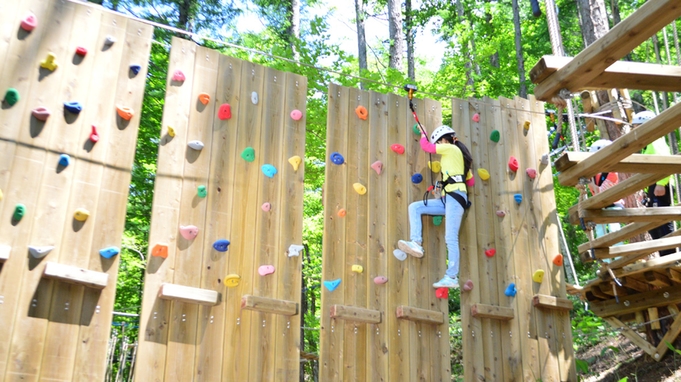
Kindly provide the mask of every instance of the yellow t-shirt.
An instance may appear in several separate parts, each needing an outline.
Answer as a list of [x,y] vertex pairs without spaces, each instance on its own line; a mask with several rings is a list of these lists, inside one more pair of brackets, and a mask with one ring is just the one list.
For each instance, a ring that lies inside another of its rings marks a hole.
[[[440,161],[441,163],[441,171],[443,175],[443,183],[451,176],[462,175],[464,170],[464,161],[462,152],[455,144],[435,144],[437,154],[441,155]],[[456,183],[452,184],[448,184],[443,191],[447,192],[460,191],[466,193],[467,191],[465,183]],[[472,177],[472,173],[470,170],[466,177],[466,181]]]

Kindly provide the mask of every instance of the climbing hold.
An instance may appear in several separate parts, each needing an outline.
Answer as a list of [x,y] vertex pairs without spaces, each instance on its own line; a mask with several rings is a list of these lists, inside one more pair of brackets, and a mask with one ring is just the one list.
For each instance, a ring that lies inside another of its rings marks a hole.
[[436,161],[430,162],[429,160],[428,165],[429,169],[430,168],[432,172],[436,173],[440,173],[441,171],[441,163],[440,161]]
[[502,218],[506,216],[506,215],[505,211],[501,210],[497,210],[496,213],[496,214],[498,217],[502,217]]
[[517,171],[519,167],[518,161],[515,157],[511,156],[509,159],[508,165],[509,169],[513,172],[517,172]]
[[525,121],[523,127],[525,131],[528,131],[530,128],[530,121]]
[[297,171],[299,167],[299,166],[302,162],[302,158],[300,156],[296,155],[289,158],[288,161],[292,166],[295,172],[296,171]]
[[175,131],[173,127],[169,126],[167,128],[167,132],[168,136],[173,137],[175,137],[176,132]]
[[64,105],[65,110],[71,113],[75,114],[79,114],[82,110],[82,105],[78,102],[65,102]]
[[186,78],[183,72],[184,71],[177,69],[179,70],[175,70],[172,77],[172,81],[179,82],[184,82]]
[[388,279],[386,276],[376,276],[374,279],[374,283],[378,285],[387,283]]
[[2,191],[0,188],[0,202],[2,200],[4,196]]
[[330,156],[331,161],[335,164],[337,165],[341,165],[344,163],[344,159],[342,155],[341,154],[337,152],[333,152]]
[[188,147],[189,147],[194,150],[201,150],[204,148],[204,144],[201,141],[197,140],[193,140],[187,143]]
[[367,109],[363,106],[359,105],[355,110],[355,111],[358,117],[362,120],[366,120],[368,115],[368,113]]
[[299,245],[291,244],[287,252],[287,256],[289,257],[298,256],[300,255],[300,252],[304,250],[304,246],[303,245]]
[[475,113],[472,118],[473,122],[478,123],[480,120],[480,115],[477,113]]
[[380,175],[382,171],[383,163],[380,161],[375,161],[370,167],[376,171],[376,173]]
[[252,147],[248,147],[244,149],[241,154],[241,157],[248,162],[253,162],[255,159],[255,152],[253,148]]
[[204,105],[206,105],[209,103],[210,99],[211,98],[209,94],[205,93],[200,93],[198,97],[199,101]]
[[557,266],[563,266],[563,256],[562,254],[558,254],[554,257],[553,262],[553,264]]
[[12,247],[11,247],[7,245],[0,245],[0,262],[3,261],[7,260],[9,259]]
[[273,165],[269,164],[264,164],[261,168],[264,175],[270,178],[274,178],[273,177],[277,172],[277,170]]
[[87,220],[90,215],[90,212],[86,209],[82,208],[78,208],[74,213],[74,219],[78,221],[83,222]]
[[240,280],[240,276],[236,274],[228,274],[225,278],[223,282],[225,286],[230,287],[235,287],[239,285]]
[[500,132],[497,130],[493,130],[490,135],[490,140],[496,143],[499,142],[500,138]]
[[130,71],[135,75],[139,74],[139,73],[141,70],[141,65],[135,64],[133,64],[129,66]]
[[190,226],[180,226],[180,232],[183,237],[187,240],[191,240],[195,238],[197,235],[199,230],[197,226],[192,225],[188,225]]
[[437,298],[444,299],[448,299],[448,296],[449,288],[443,287],[441,288],[437,288],[435,292]]
[[273,265],[263,265],[258,268],[258,272],[260,276],[264,276],[275,273],[275,269]]
[[360,183],[354,183],[353,186],[354,190],[359,194],[362,195],[366,194],[367,190],[365,186],[364,186]]
[[483,180],[487,180],[490,178],[490,174],[489,173],[486,169],[482,168],[477,169],[479,177]]
[[67,154],[61,154],[59,158],[58,165],[63,167],[67,167],[71,162],[71,159],[69,155]]
[[341,217],[345,217],[347,213],[345,209],[339,209],[337,213],[338,216]]
[[418,124],[414,124],[412,128],[413,133],[417,135],[421,133],[421,132],[420,128]]
[[331,292],[332,292],[340,285],[341,281],[340,277],[339,279],[328,281],[323,281],[324,286]]
[[421,183],[423,180],[423,176],[419,173],[415,173],[417,174],[413,174],[411,178],[412,183],[417,184]]
[[527,168],[529,169],[526,169],[526,173],[530,179],[535,179],[537,175],[537,173],[536,169],[531,168]]
[[544,165],[548,165],[549,163],[549,155],[545,153],[545,154],[542,155],[541,160],[541,164]]
[[302,118],[302,113],[300,110],[294,109],[290,114],[291,119],[298,121]]
[[16,204],[12,219],[13,220],[18,222],[19,221],[23,218],[26,212],[26,206],[23,204]]
[[55,61],[56,57],[53,52],[49,52],[44,60],[40,62],[40,67],[52,71],[56,70],[59,64]]
[[9,88],[6,92],[4,99],[4,100],[8,105],[12,106],[18,102],[20,98],[18,90],[14,88]]
[[228,249],[229,244],[230,246],[230,241],[226,239],[217,239],[213,244],[213,248],[218,251],[221,252],[226,252]]
[[152,249],[152,253],[150,254],[154,257],[159,257],[164,258],[164,259],[168,257],[168,245],[164,243],[157,243]]
[[405,149],[403,145],[399,144],[396,143],[396,144],[391,145],[391,150],[400,155],[404,153],[405,151]]
[[231,117],[231,108],[230,104],[225,103],[220,106],[218,112],[218,117],[220,120],[224,120],[232,118]]
[[251,100],[253,104],[257,105],[259,100],[258,97],[258,93],[254,91],[251,94]]
[[518,205],[519,204],[522,202],[523,198],[522,194],[514,194],[514,199]]
[[108,35],[105,39],[104,43],[106,46],[110,46],[114,44],[116,42],[116,38],[110,35]]
[[470,291],[474,288],[474,284],[473,284],[472,280],[467,280],[464,284],[462,288],[465,291]]
[[439,215],[440,216],[433,216],[433,223],[435,226],[439,226],[441,225],[443,220],[443,216]]
[[407,257],[407,254],[403,251],[399,249],[396,249],[393,251],[393,255],[400,261],[405,261]]
[[197,196],[199,196],[201,198],[205,198],[207,195],[207,187],[204,185],[199,185],[197,188]]
[[509,297],[511,297],[515,296],[517,292],[516,287],[514,283],[510,283],[506,289],[505,290],[504,294]]
[[121,106],[117,106],[116,110],[117,110],[118,115],[123,119],[128,121],[133,118],[134,111],[130,108]]
[[50,115],[50,111],[47,108],[43,107],[38,107],[32,110],[32,116],[38,120],[43,122],[47,120]]
[[108,259],[113,257],[120,253],[120,249],[118,247],[112,246],[113,247],[109,247],[101,249],[100,250],[99,252],[101,256]]
[[533,281],[537,283],[541,283],[543,281],[543,277],[545,273],[546,272],[542,269],[539,269],[535,271],[532,276]]
[[44,257],[56,247],[52,246],[28,246],[29,252],[31,256],[37,259],[43,258]]
[[20,27],[27,32],[31,32],[37,25],[37,20],[36,16],[32,13],[29,13],[28,15],[23,18],[20,24]]
[[466,182],[465,182],[468,187],[472,187],[475,186],[475,178],[471,176],[471,178],[467,179]]
[[[87,49],[81,46],[80,46],[76,48],[76,55],[83,57],[86,56],[87,52]],[[135,74],[137,74],[136,72]]]
[[490,249],[485,250],[485,254],[486,256],[491,258],[492,257],[496,254],[496,250],[494,248],[490,248]]
[[352,264],[351,270],[352,272],[359,273],[359,274],[363,273],[363,267],[361,265],[355,264],[353,266]]
[[271,204],[268,202],[266,202],[262,204],[261,209],[266,212],[270,211],[271,207]]

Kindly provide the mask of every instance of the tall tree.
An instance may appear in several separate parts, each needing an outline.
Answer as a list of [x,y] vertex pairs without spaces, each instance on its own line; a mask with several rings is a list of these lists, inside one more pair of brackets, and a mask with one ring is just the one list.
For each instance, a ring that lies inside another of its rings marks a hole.
[[390,42],[389,57],[389,67],[401,71],[402,69],[402,60],[404,48],[404,38],[402,30],[402,17],[401,0],[388,0],[388,11],[389,33]]
[[[356,21],[357,33],[358,51],[358,55],[360,74],[364,71],[368,70],[367,57],[367,46],[365,32],[366,8],[365,0],[355,0]],[[359,87],[363,88],[362,83]]]
[[519,76],[519,96],[523,98],[527,98],[527,87],[525,74],[524,61],[522,46],[522,36],[520,20],[520,13],[519,9],[518,0],[512,0],[513,14],[515,37],[516,56],[518,72]]
[[413,19],[413,15],[412,0],[405,0],[405,31],[407,51],[407,71],[408,77],[411,81],[415,81],[415,60],[414,53],[415,35],[415,31]]
[[278,38],[287,44],[292,54],[293,59],[297,61],[301,58],[296,46],[300,40],[301,0],[253,0],[258,7],[258,13],[267,23],[268,28],[274,31]]

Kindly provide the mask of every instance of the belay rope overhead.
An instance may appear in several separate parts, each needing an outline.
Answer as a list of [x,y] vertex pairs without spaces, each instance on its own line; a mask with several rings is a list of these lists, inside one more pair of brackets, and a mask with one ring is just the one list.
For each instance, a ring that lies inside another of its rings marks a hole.
[[[413,95],[417,90],[416,85],[406,84],[403,89],[408,92],[409,106],[413,116],[419,127],[423,135],[428,139],[428,135],[418,118],[413,101]],[[423,199],[424,205],[428,205],[428,194],[436,190],[436,185],[433,178],[432,163],[432,154],[428,152],[429,158],[429,162],[431,167],[430,173],[431,185],[429,186],[424,194]]]

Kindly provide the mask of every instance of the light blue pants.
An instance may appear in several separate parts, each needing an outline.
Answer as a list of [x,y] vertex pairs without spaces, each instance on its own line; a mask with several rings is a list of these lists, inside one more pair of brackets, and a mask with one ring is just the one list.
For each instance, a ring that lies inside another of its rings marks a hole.
[[[456,278],[459,272],[460,255],[459,242],[459,233],[464,211],[463,206],[452,197],[446,194],[444,205],[440,199],[430,199],[426,206],[423,201],[412,202],[409,206],[410,240],[415,242],[422,243],[422,215],[445,215],[445,241],[448,253],[448,268],[446,273],[449,277]],[[467,201],[467,194],[462,192],[455,192],[460,195]]]

